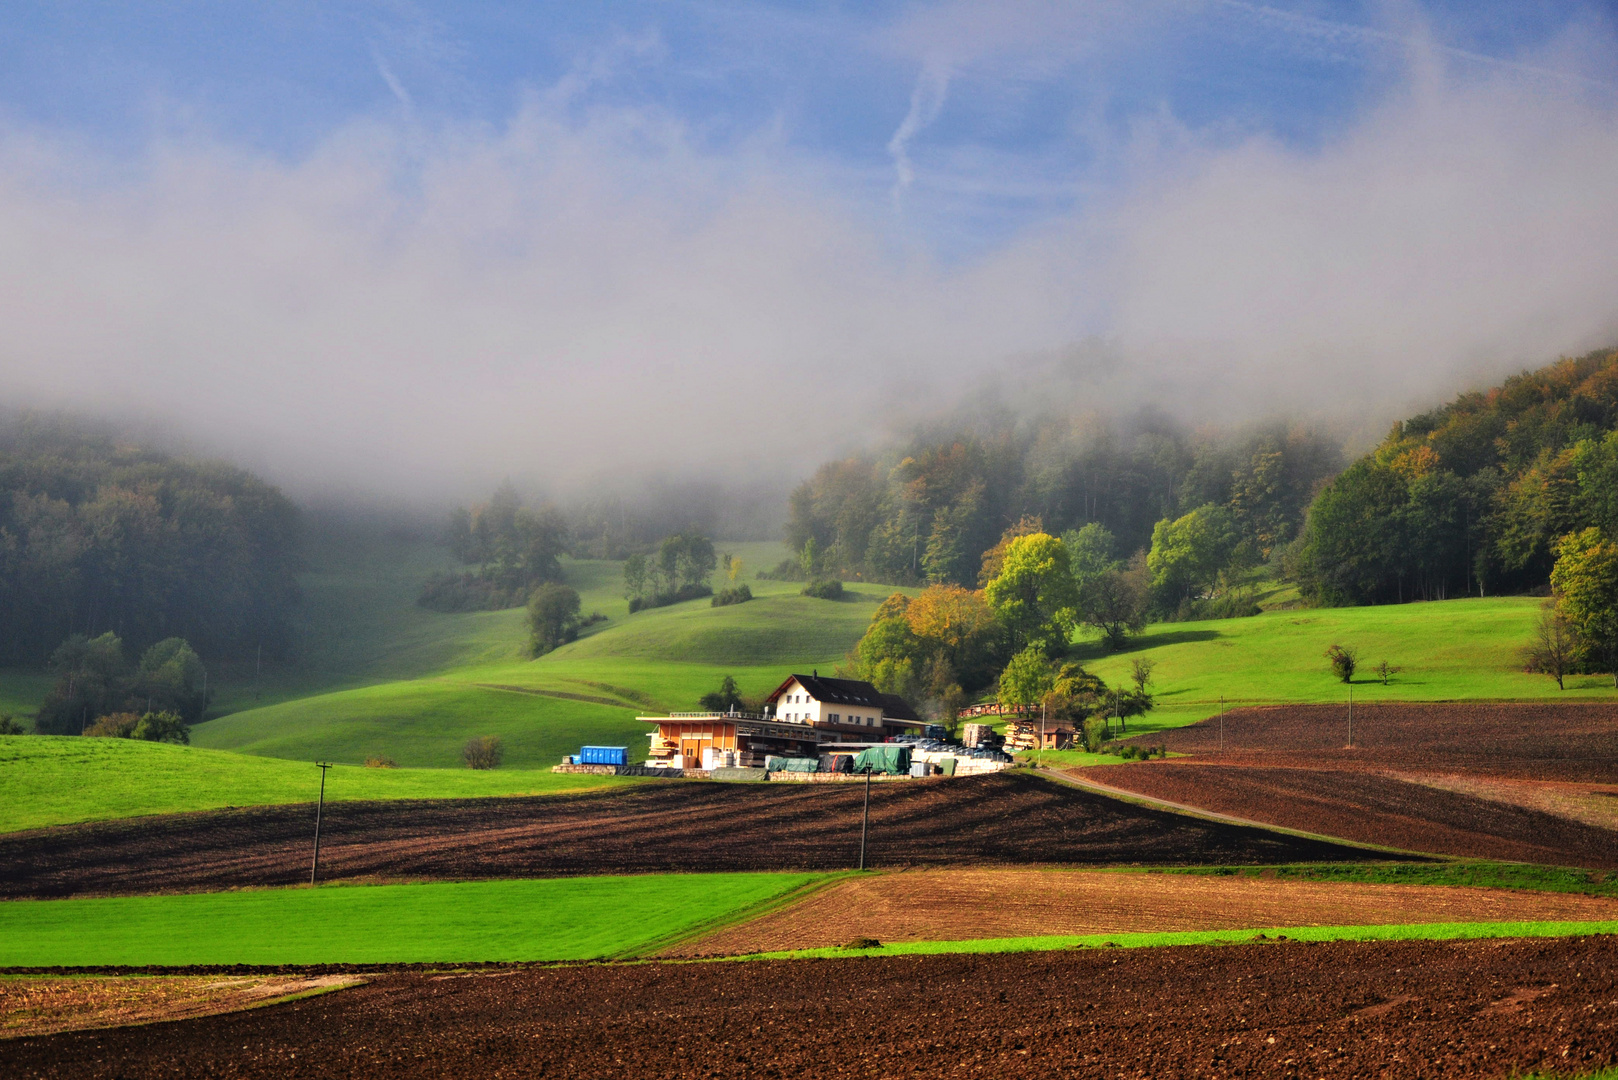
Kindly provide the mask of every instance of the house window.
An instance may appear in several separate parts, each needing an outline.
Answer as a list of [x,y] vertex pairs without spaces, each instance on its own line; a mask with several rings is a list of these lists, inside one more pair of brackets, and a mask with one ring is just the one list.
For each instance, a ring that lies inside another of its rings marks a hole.
[[839,714],[835,713],[828,713],[828,722],[833,723],[839,722]]

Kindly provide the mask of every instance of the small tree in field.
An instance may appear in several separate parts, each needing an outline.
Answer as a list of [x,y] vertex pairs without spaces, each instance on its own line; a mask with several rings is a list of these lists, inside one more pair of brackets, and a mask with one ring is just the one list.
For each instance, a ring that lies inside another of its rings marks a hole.
[[1147,704],[1147,708],[1151,706],[1152,697],[1150,689],[1156,664],[1154,660],[1147,658],[1139,658],[1132,661],[1131,678],[1135,688],[1135,695]]
[[546,583],[537,587],[531,595],[527,608],[531,638],[530,647],[534,656],[541,655],[575,639],[579,633],[581,601],[578,593],[572,587],[558,583]]
[[1522,652],[1525,670],[1554,677],[1559,689],[1565,689],[1564,678],[1575,670],[1579,648],[1577,635],[1571,623],[1552,601],[1546,604],[1541,612],[1534,636]]
[[1338,644],[1334,644],[1326,650],[1324,655],[1329,660],[1333,672],[1343,683],[1350,683],[1358,665],[1358,654],[1356,649]]
[[1384,659],[1374,670],[1381,680],[1383,685],[1388,685],[1392,676],[1402,671],[1402,667],[1397,666]]
[[499,766],[503,758],[503,745],[499,737],[491,735],[475,737],[467,741],[463,750],[463,759],[468,767],[477,770],[492,770]]

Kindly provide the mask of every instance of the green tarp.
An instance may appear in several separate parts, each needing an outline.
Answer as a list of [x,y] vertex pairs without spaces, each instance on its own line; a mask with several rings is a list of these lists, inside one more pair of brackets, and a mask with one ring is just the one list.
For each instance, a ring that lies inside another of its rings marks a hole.
[[893,775],[907,775],[910,770],[911,747],[901,744],[896,744],[868,748],[855,756],[852,769],[856,773],[864,772],[867,768],[874,773]]
[[813,773],[819,770],[819,759],[775,756],[767,756],[765,766],[767,771],[802,772]]

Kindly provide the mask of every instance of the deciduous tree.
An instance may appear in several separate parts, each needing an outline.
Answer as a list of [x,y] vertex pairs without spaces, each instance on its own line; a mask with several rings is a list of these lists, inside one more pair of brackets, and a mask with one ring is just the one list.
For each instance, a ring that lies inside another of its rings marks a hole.
[[1618,688],[1618,546],[1599,529],[1592,527],[1564,537],[1559,544],[1557,560],[1551,575],[1558,610],[1572,627],[1591,666],[1611,673]]
[[1066,548],[1059,539],[1043,532],[1014,539],[1007,549],[1001,571],[984,590],[987,602],[1007,631],[1014,651],[1033,645],[1051,656],[1064,649],[1076,624],[1078,599]]

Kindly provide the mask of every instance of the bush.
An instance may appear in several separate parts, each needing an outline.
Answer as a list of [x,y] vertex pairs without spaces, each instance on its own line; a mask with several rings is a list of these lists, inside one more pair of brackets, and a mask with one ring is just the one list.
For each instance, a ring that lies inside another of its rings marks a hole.
[[491,770],[497,768],[503,759],[503,745],[499,737],[491,735],[471,738],[463,749],[463,758],[468,768],[476,770]]
[[1101,748],[1101,752],[1111,754],[1127,760],[1148,760],[1154,756],[1161,758],[1166,758],[1166,744],[1161,744],[1157,746],[1146,746],[1130,743],[1120,743],[1114,742],[1105,744]]
[[99,717],[81,732],[86,737],[121,738],[131,738],[140,718],[137,714],[130,712],[120,712]]
[[714,595],[711,603],[712,607],[726,606],[743,603],[750,601],[753,597],[749,585],[742,584],[733,588],[724,588]]
[[1093,717],[1084,721],[1082,725],[1085,748],[1091,752],[1098,752],[1106,739],[1109,725],[1104,717]]
[[477,573],[468,572],[457,575],[438,574],[429,579],[417,600],[418,605],[431,610],[447,613],[505,609],[522,606],[529,595],[530,587],[524,582],[503,583]]
[[1350,683],[1358,665],[1358,654],[1356,649],[1338,644],[1334,644],[1326,650],[1324,655],[1329,661],[1334,674],[1344,683]]
[[398,767],[396,761],[389,756],[380,754],[367,757],[365,763],[365,767],[369,768],[384,769],[394,769]]
[[0,714],[0,736],[26,734],[26,729],[16,721],[11,714]]
[[802,595],[828,600],[840,600],[844,595],[843,583],[839,580],[816,580],[809,583],[800,591]]
[[1175,612],[1167,621],[1197,621],[1251,617],[1260,614],[1262,610],[1249,591],[1234,591],[1218,597],[1182,600]]
[[713,595],[712,587],[704,584],[682,586],[671,592],[663,592],[644,597],[640,596],[629,599],[629,610],[631,614],[641,611]]
[[139,740],[176,743],[189,745],[189,727],[178,713],[165,711],[154,713],[149,712],[141,716],[130,737]]
[[758,578],[767,580],[790,581],[805,581],[809,576],[798,559],[792,558],[785,558],[772,569],[762,570],[757,573]]

